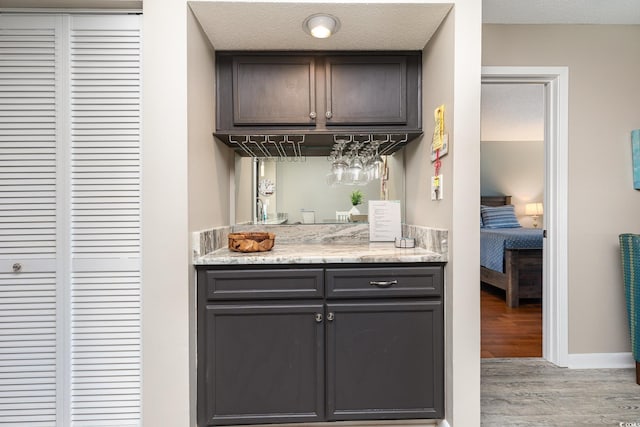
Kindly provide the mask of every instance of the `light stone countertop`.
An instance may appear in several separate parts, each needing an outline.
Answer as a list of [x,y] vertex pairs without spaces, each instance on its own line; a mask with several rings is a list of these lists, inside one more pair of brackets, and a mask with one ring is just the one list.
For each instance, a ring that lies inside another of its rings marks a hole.
[[415,262],[447,262],[447,256],[421,248],[396,248],[393,242],[332,243],[328,244],[307,244],[284,243],[278,244],[276,240],[276,243],[271,251],[250,253],[233,252],[226,248],[219,249],[194,259],[194,265],[226,265],[249,264],[312,264],[335,263],[392,263]]

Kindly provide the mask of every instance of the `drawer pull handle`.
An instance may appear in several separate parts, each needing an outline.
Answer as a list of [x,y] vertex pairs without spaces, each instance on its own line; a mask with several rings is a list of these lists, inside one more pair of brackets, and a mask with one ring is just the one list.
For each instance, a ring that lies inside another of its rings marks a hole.
[[316,313],[315,316],[315,321],[318,323],[322,322],[322,319],[323,317],[321,313]]
[[329,312],[327,315],[327,320],[329,321],[333,321],[335,317],[333,312]]
[[397,280],[394,280],[390,281],[370,281],[370,285],[382,288],[387,288],[398,283],[398,281]]

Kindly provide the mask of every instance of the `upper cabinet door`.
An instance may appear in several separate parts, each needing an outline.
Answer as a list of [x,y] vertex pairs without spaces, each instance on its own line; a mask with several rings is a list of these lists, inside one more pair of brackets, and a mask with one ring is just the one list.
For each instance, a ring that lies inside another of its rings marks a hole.
[[334,125],[363,125],[367,124],[382,125],[401,125],[407,123],[407,56],[375,56],[345,56],[327,57],[325,64],[326,106],[325,111],[326,123],[328,127]]
[[233,125],[305,125],[314,124],[316,115],[315,106],[315,63],[313,57],[303,56],[236,56],[233,60]]

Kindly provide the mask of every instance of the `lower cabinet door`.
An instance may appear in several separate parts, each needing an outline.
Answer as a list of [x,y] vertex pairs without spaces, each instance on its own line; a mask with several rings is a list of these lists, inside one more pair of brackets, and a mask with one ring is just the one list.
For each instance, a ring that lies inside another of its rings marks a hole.
[[438,418],[444,417],[443,318],[442,302],[438,301],[406,300],[386,300],[378,302],[327,303],[327,333],[327,415],[328,420],[381,419]]
[[212,304],[206,306],[206,337],[205,376],[203,386],[199,391],[199,398],[204,400],[204,413],[205,420],[198,425],[220,425],[320,421],[324,416],[324,334],[323,305],[319,303],[302,304],[294,303],[251,304]]

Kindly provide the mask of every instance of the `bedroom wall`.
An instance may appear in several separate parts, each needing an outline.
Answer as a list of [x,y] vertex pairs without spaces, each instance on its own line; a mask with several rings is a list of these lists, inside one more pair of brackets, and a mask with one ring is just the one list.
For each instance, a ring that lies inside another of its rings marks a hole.
[[[481,173],[480,182],[482,195],[490,196],[495,195],[511,195],[517,217],[523,227],[532,227],[533,219],[525,214],[525,204],[532,202],[542,202],[544,194],[544,141],[481,141],[480,149],[481,153]],[[542,225],[543,217],[538,217],[538,223]]]
[[624,232],[640,233],[640,193],[632,188],[630,130],[640,128],[640,43],[640,25],[484,25],[482,66],[569,66],[569,184],[568,192],[569,354],[630,352],[617,235]]

